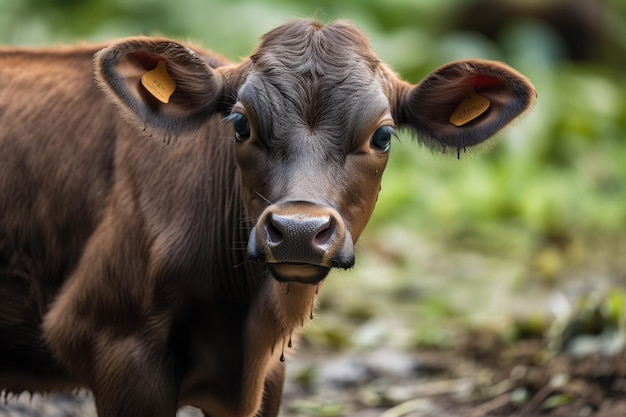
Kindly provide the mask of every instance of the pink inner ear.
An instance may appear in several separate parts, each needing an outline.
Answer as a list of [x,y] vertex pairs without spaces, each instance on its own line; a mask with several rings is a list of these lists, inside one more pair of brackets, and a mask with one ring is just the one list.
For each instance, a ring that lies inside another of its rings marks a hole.
[[159,61],[166,60],[163,57],[142,52],[137,52],[132,54],[132,57],[136,64],[146,70],[146,71],[154,69],[157,65]]
[[477,91],[491,90],[495,88],[502,88],[506,86],[506,83],[502,79],[498,78],[491,77],[483,75],[479,75],[472,78],[472,83]]

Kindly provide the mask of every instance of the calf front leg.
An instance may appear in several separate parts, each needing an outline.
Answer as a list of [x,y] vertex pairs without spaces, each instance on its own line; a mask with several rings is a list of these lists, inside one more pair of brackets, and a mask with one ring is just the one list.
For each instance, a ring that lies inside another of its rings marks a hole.
[[282,398],[285,375],[285,364],[281,362],[276,365],[268,375],[264,384],[264,393],[261,411],[258,417],[275,417],[278,415]]
[[[138,309],[123,310],[120,303],[99,301],[102,297],[90,296],[89,280],[76,280],[56,302],[46,316],[44,322],[45,339],[57,358],[73,376],[86,385],[95,393],[98,417],[175,417],[178,403],[178,390],[175,382],[173,361],[167,353],[167,338],[169,323],[167,316],[159,317],[136,314]],[[117,291],[118,298],[129,297],[127,292]],[[99,291],[100,296],[106,291]]]
[[94,366],[94,378],[91,386],[96,398],[96,406],[99,417],[175,417],[178,404],[178,394],[172,371],[172,362],[168,357],[153,350],[141,340],[133,336],[113,340],[105,338],[97,345]]

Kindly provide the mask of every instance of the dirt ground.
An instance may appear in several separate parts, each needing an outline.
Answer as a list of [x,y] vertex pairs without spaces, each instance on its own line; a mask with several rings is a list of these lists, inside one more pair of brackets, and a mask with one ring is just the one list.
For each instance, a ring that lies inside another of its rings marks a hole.
[[[375,349],[319,351],[305,342],[296,352],[289,352],[287,363],[288,374],[280,417],[526,417],[543,416],[566,417],[626,417],[626,349],[611,353],[601,352],[579,356],[567,353],[558,353],[543,339],[528,339],[511,343],[502,341],[500,335],[487,331],[475,331],[453,348],[408,351],[385,347]],[[97,417],[91,394],[83,392],[75,394],[23,395],[4,398],[4,403],[0,401],[0,417]],[[178,412],[178,417],[202,417],[198,410],[187,408]]]
[[[307,362],[326,376],[308,379],[301,374],[291,377],[284,401],[283,416],[420,417],[530,417],[534,416],[593,417],[615,417],[626,416],[626,350],[610,356],[596,354],[578,358],[565,354],[551,354],[544,341],[536,339],[505,345],[491,333],[473,334],[463,345],[449,351],[422,351],[411,354],[396,352],[371,352],[363,355],[339,356],[310,355],[305,349],[298,365]],[[333,372],[324,367],[336,367]]]
[[[385,348],[376,350],[319,352],[304,344],[288,361],[288,374],[281,417],[376,417],[529,417],[538,416],[571,417],[626,417],[626,349],[610,355],[599,353],[577,357],[566,353],[557,354],[541,339],[522,340],[512,344],[502,341],[497,334],[486,331],[476,331],[467,335],[465,342],[451,349],[408,352]],[[0,417],[83,417],[96,415],[91,396],[87,392],[78,394],[24,395],[7,399],[0,406]],[[187,409],[179,412],[179,417],[199,417],[197,410]]]
[[[457,415],[486,416],[517,416],[521,417],[538,415],[561,416],[597,416],[609,417],[626,416],[626,350],[610,356],[597,353],[579,358],[566,354],[552,355],[542,340],[533,340],[518,343],[506,349],[496,343],[492,346],[469,345],[467,350],[460,360],[475,360],[474,365],[492,374],[491,385],[477,386],[474,395],[470,397],[469,404],[455,404],[455,401],[450,401]],[[461,407],[461,412],[457,411],[455,407]]]

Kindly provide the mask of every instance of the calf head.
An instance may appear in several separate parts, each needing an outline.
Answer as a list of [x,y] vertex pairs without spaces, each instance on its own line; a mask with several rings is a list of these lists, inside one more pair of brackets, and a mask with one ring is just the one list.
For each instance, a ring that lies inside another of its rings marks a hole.
[[[535,90],[525,77],[501,63],[481,60],[469,60],[450,63],[436,70],[416,86],[404,82],[377,59],[364,35],[349,23],[339,21],[326,26],[310,21],[293,21],[266,34],[252,57],[237,65],[211,66],[200,56],[169,40],[141,38],[128,39],[101,51],[96,58],[97,76],[105,91],[121,108],[129,120],[140,128],[169,137],[197,129],[216,112],[225,112],[224,122],[232,123],[232,144],[239,168],[242,200],[248,217],[252,222],[247,251],[250,260],[266,264],[274,279],[314,284],[325,278],[331,268],[351,268],[354,263],[354,245],[369,219],[376,202],[392,141],[399,127],[409,127],[426,146],[445,152],[479,145],[531,106],[535,99]],[[139,78],[157,65],[162,60],[177,87],[167,104],[155,99],[140,85]]]

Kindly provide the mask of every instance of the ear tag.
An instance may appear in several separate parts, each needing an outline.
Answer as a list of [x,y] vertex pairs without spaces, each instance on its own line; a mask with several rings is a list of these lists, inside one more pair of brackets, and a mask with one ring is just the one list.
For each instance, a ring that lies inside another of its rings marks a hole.
[[176,87],[175,83],[167,71],[166,67],[166,63],[164,60],[160,60],[155,68],[143,74],[141,78],[142,85],[156,98],[163,103],[167,104]]
[[472,95],[464,99],[457,107],[450,117],[449,121],[457,127],[464,125],[475,119],[484,113],[490,106],[490,100],[486,97],[480,95],[475,92]]

